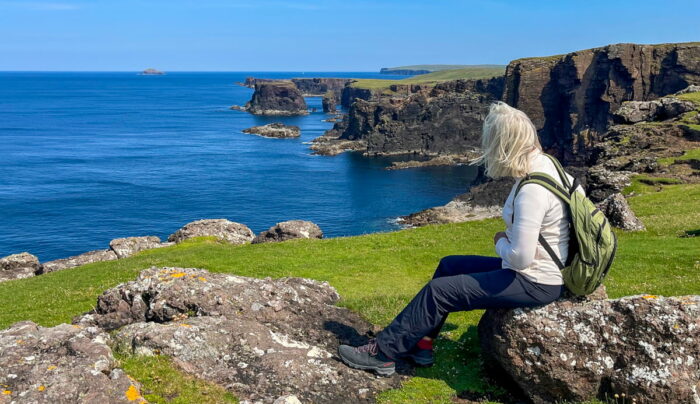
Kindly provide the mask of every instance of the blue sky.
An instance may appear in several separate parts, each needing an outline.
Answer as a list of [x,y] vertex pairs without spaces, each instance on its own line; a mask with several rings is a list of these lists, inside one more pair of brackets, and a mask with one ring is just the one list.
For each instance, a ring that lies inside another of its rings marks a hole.
[[0,70],[139,70],[149,66],[170,71],[375,71],[382,67],[416,64],[503,64],[520,57],[557,54],[618,42],[652,43],[700,41],[700,0],[606,0],[511,1],[501,0],[472,1],[432,0],[317,1],[285,0],[141,0],[0,0]]

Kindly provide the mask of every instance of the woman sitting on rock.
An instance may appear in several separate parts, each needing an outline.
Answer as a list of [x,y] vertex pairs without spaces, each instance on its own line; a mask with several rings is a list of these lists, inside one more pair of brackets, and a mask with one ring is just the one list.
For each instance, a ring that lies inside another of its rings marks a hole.
[[474,256],[448,256],[441,260],[432,279],[388,326],[366,345],[358,347],[343,345],[339,346],[339,356],[348,365],[354,368],[372,370],[381,375],[392,375],[395,371],[395,359],[406,358],[421,366],[433,365],[433,343],[450,312],[480,309],[529,307],[548,304],[559,298],[564,289],[562,276],[557,265],[538,241],[540,233],[562,261],[566,263],[569,240],[569,220],[568,207],[550,191],[536,184],[525,184],[514,198],[518,183],[530,172],[543,172],[560,182],[558,173],[553,163],[542,151],[534,125],[524,113],[501,102],[492,105],[484,123],[482,137],[483,155],[474,163],[484,163],[487,176],[494,178],[513,177],[517,179],[503,208],[503,216],[507,231],[496,233],[493,240],[498,257]]

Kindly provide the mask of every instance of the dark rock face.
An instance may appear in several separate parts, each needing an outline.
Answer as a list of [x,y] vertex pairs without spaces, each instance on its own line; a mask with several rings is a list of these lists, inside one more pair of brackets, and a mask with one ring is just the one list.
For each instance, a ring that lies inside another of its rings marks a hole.
[[337,109],[336,104],[336,97],[334,93],[330,92],[327,93],[323,95],[322,104],[323,112],[329,113],[332,112],[336,112]]
[[300,137],[300,127],[292,125],[287,125],[280,123],[272,123],[265,125],[252,127],[243,130],[244,133],[254,134],[265,137],[272,138],[295,138]]
[[302,94],[296,86],[292,82],[286,81],[267,81],[263,82],[256,82],[255,91],[250,102],[243,108],[248,112],[258,115],[276,115],[283,116],[306,115],[308,114],[307,106]]
[[367,153],[376,155],[387,154],[412,153],[426,155],[470,153],[480,144],[481,127],[489,105],[500,91],[499,79],[470,81],[462,80],[437,84],[429,91],[422,90],[406,98],[383,97],[375,101],[355,100],[349,112],[347,121],[336,125],[335,132],[342,132],[340,139],[354,140],[361,139],[367,141]]
[[204,219],[189,223],[169,236],[168,241],[179,243],[189,238],[211,236],[215,237],[233,244],[244,244],[250,242],[254,237],[254,233],[246,226],[242,224],[230,221],[226,219]]
[[5,403],[15,402],[20,403],[146,403],[140,392],[140,386],[117,367],[117,363],[108,344],[111,339],[109,335],[95,327],[86,327],[64,324],[49,328],[41,327],[32,322],[27,321],[14,324],[10,328],[0,331],[0,383],[2,394],[0,402]]
[[597,205],[600,210],[604,213],[612,225],[621,229],[631,231],[638,231],[645,230],[645,226],[636,216],[629,206],[624,196],[619,193],[617,193],[610,196]]
[[279,242],[293,239],[304,238],[308,239],[311,238],[321,239],[323,237],[323,233],[318,225],[312,222],[300,220],[292,220],[278,223],[266,231],[262,232],[251,241],[254,244],[269,242]]
[[692,403],[698,400],[697,386],[700,382],[700,302],[700,296],[669,298],[648,295],[627,297],[613,300],[561,300],[541,308],[506,310],[487,310],[479,324],[479,335],[485,362],[496,364],[512,378],[535,404],[558,402],[580,402],[595,398],[605,400],[617,395],[625,394],[626,402],[647,403]]
[[26,252],[15,254],[0,258],[0,282],[15,279],[20,279],[32,277],[38,272],[40,267],[38,258],[35,256]]
[[110,247],[119,259],[126,258],[144,250],[162,247],[164,246],[161,241],[157,236],[145,236],[141,237],[132,237],[120,238],[110,241]]
[[326,403],[349,402],[371,402],[378,391],[398,386],[399,378],[374,378],[361,371],[350,369],[332,357],[340,341],[359,343],[365,338],[361,335],[370,331],[371,325],[352,312],[333,305],[339,297],[335,290],[326,283],[301,278],[259,279],[212,273],[198,269],[168,268],[152,268],[142,272],[137,279],[109,290],[99,297],[96,311],[76,319],[76,324],[84,326],[98,325],[108,330],[120,328],[114,336],[120,346],[139,354],[153,354],[157,352],[171,356],[184,371],[221,385],[242,399],[271,403],[279,397],[294,394],[303,402]]
[[322,96],[330,92],[334,94],[337,99],[339,99],[343,89],[353,79],[341,78],[297,78],[291,80],[302,93],[306,96]]
[[114,250],[108,249],[110,250],[100,250],[90,251],[76,256],[47,262],[41,264],[41,273],[47,273],[71,268],[97,262],[108,261],[115,260],[119,258]]
[[341,97],[341,105],[345,108],[350,108],[354,102],[358,99],[368,101],[379,97],[381,91],[355,87],[348,85],[342,90]]
[[700,82],[700,43],[653,45],[618,44],[575,52],[561,56],[522,59],[511,62],[506,69],[506,86],[504,101],[528,114],[539,131],[543,146],[567,163],[582,163],[587,158],[587,148],[594,144],[612,121],[611,113],[619,108],[624,101],[646,101],[670,94]]

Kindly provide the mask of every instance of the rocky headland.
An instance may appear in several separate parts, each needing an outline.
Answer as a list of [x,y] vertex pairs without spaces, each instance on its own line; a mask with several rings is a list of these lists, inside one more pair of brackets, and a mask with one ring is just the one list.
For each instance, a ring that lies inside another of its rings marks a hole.
[[243,133],[253,134],[264,137],[273,138],[299,138],[301,133],[299,126],[287,125],[280,123],[272,123],[264,125],[248,128],[243,130]]

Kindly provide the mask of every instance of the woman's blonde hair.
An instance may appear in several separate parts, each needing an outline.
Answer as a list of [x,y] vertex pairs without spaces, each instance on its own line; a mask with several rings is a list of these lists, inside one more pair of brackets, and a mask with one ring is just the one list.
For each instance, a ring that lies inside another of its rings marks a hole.
[[470,163],[475,164],[484,163],[486,173],[490,178],[511,177],[522,177],[526,175],[529,169],[530,159],[530,154],[534,149],[541,150],[536,128],[525,113],[500,101],[490,105],[489,113],[484,121],[482,135],[482,155]]

